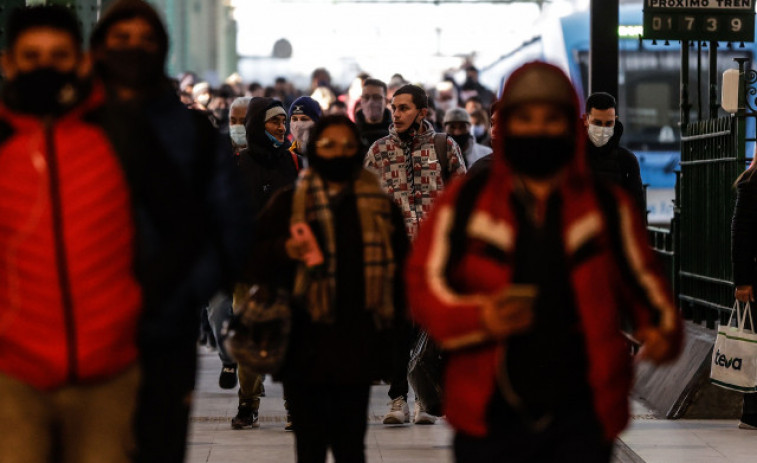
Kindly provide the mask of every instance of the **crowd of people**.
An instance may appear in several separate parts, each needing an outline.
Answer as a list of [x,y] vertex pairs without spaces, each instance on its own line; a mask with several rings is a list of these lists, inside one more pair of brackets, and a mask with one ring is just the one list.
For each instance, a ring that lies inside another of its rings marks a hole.
[[[292,315],[286,354],[274,378],[283,383],[288,429],[294,432],[297,462],[325,462],[329,449],[337,462],[363,462],[369,389],[381,379],[390,385],[385,425],[434,424],[442,412],[455,430],[455,457],[457,462],[609,462],[613,439],[628,421],[631,360],[621,326],[644,344],[640,356],[661,364],[674,358],[681,345],[681,323],[664,278],[646,242],[643,192],[635,157],[619,145],[622,130],[613,96],[597,93],[582,106],[565,73],[550,64],[532,62],[513,73],[499,98],[479,83],[477,68],[468,65],[463,85],[448,77],[428,90],[395,74],[388,83],[362,73],[348,92],[336,91],[325,68],[314,71],[312,87],[302,95],[283,77],[269,88],[232,78],[216,90],[190,73],[171,80],[164,72],[169,40],[158,13],[143,0],[116,0],[95,25],[86,55],[76,18],[63,6],[39,6],[14,9],[7,26],[0,111],[0,456],[3,463],[94,462],[183,462],[189,413],[195,378],[198,329],[203,323],[220,351],[220,388],[240,388],[234,430],[255,427],[264,390],[262,373],[233,358],[222,343],[224,321],[245,311],[252,287],[287,293]],[[444,353],[443,410],[432,414],[418,386],[410,414],[408,371],[411,348],[422,332]]]

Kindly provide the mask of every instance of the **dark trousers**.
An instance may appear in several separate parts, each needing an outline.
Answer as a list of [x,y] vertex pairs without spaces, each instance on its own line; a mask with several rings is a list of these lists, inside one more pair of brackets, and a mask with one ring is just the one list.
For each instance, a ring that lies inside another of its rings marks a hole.
[[331,448],[335,463],[365,463],[364,439],[367,427],[367,414],[370,384],[356,385],[327,385],[284,382],[284,392],[288,402],[296,441],[297,463],[326,463],[327,449]]
[[531,432],[522,427],[493,430],[489,436],[481,438],[458,433],[454,440],[455,463],[610,463],[612,444],[603,438],[595,419],[590,416],[568,416],[556,420],[543,432]]
[[136,463],[182,463],[184,460],[192,392],[194,388],[196,368],[196,352],[194,339],[183,348],[169,349],[158,352],[143,353],[141,364],[143,371],[143,380],[139,393],[136,414],[136,440],[137,448]]
[[757,417],[757,393],[752,393],[748,394],[743,394],[743,404],[742,415],[753,417]]
[[407,326],[397,330],[396,339],[392,344],[396,350],[393,354],[393,361],[392,376],[390,379],[390,387],[388,393],[389,397],[393,400],[403,396],[406,400],[409,392],[408,375],[408,366],[410,359],[410,352],[416,337],[417,331],[413,326]]

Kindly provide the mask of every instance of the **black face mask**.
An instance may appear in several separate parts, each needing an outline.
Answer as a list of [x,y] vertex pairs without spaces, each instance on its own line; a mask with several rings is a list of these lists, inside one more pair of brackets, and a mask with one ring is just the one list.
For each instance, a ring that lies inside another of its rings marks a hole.
[[464,134],[454,135],[449,135],[458,145],[461,149],[465,149],[467,145],[469,142],[471,136],[469,134],[465,133]]
[[543,179],[552,176],[568,164],[573,158],[575,154],[575,147],[572,139],[568,137],[536,136],[505,136],[504,141],[504,148],[505,158],[515,171],[532,178]]
[[75,72],[60,72],[52,68],[40,68],[27,72],[19,73],[11,80],[6,83],[3,91],[4,99],[11,109],[24,113],[39,116],[62,114],[79,102],[84,92],[83,85],[79,80]]
[[136,90],[140,90],[154,86],[160,82],[164,76],[163,63],[158,53],[152,53],[139,48],[126,48],[128,49],[110,50],[105,51],[104,58],[96,63],[96,69],[106,83],[111,83]]
[[[401,141],[405,143],[409,143],[413,139],[420,129],[421,122],[415,121],[404,132],[398,134]],[[420,112],[415,116],[417,117]]]
[[324,180],[338,183],[345,182],[356,178],[357,174],[362,169],[363,160],[358,153],[350,157],[339,157],[326,159],[319,156],[310,156],[309,161],[310,165]]

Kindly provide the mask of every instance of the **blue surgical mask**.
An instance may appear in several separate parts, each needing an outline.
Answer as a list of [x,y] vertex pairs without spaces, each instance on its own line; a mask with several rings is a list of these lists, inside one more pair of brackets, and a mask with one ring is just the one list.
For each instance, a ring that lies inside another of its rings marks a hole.
[[274,147],[277,148],[281,147],[284,144],[275,137],[268,132],[266,130],[265,133],[266,135],[273,144]]

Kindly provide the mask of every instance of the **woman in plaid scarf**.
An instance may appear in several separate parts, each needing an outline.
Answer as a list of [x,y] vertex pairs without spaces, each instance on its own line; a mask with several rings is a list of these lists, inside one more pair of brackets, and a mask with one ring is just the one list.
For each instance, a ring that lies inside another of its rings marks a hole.
[[363,462],[369,388],[374,380],[388,377],[398,356],[392,350],[398,331],[407,329],[401,271],[408,245],[401,212],[381,188],[374,174],[362,168],[365,151],[354,124],[345,116],[329,116],[320,119],[312,129],[307,148],[310,168],[301,173],[296,185],[275,195],[261,214],[255,248],[254,278],[258,283],[287,288],[293,295],[293,324],[287,356],[280,375],[290,407],[299,462],[325,462],[330,447],[336,462]]

